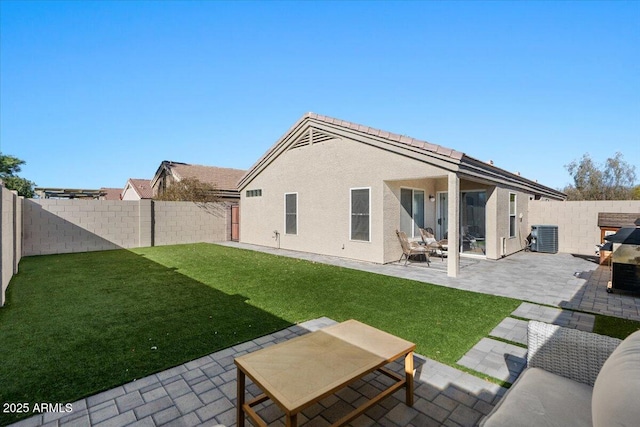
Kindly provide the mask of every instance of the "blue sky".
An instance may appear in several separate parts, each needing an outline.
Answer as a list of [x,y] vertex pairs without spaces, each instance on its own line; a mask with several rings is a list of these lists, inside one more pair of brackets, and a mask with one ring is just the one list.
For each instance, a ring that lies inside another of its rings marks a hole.
[[305,113],[310,111],[418,138],[452,148],[558,189],[572,181],[564,166],[588,152],[595,161],[602,162],[619,150],[640,175],[640,2],[244,2],[110,1],[105,2],[1,1],[0,6],[0,151],[28,161],[21,174],[39,186],[84,188],[123,187],[128,178],[151,178],[162,160],[247,169]]

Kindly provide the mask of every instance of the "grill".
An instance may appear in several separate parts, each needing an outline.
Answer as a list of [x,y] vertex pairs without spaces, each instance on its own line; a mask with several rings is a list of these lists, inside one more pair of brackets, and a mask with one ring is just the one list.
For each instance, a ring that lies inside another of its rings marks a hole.
[[636,227],[623,227],[615,234],[605,237],[605,240],[612,243],[612,277],[610,285],[606,291],[610,292],[615,289],[624,291],[635,292],[640,292],[640,217],[636,222]]

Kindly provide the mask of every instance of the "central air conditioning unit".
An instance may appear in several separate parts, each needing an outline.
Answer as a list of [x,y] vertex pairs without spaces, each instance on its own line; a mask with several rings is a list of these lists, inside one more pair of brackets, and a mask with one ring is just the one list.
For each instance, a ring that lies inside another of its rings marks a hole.
[[558,253],[558,226],[552,225],[531,225],[531,236],[532,238],[531,251],[547,253]]

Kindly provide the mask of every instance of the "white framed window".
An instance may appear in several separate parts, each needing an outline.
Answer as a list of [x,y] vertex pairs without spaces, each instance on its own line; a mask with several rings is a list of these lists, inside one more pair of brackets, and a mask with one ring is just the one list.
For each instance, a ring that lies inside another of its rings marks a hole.
[[400,195],[401,208],[400,217],[400,230],[406,233],[406,235],[413,238],[421,236],[418,228],[425,228],[425,194],[424,190],[405,188],[400,188]]
[[357,241],[361,241],[370,242],[371,217],[370,188],[354,188],[350,189],[350,240]]
[[517,208],[517,195],[514,193],[509,193],[509,237],[512,238],[516,237],[516,228],[517,224],[516,220],[517,214],[516,216]]
[[298,193],[285,193],[284,198],[285,196],[285,234],[293,235],[297,235],[297,214],[298,210],[297,199]]
[[246,197],[261,197],[262,195],[262,189],[255,189],[253,190],[247,190],[246,193]]

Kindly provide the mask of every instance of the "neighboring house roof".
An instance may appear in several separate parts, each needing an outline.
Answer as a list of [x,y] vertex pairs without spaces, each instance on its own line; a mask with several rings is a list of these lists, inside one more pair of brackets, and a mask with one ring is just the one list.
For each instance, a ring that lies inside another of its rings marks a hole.
[[79,189],[57,188],[35,188],[34,191],[39,198],[68,199],[97,199],[106,195],[106,192],[101,189]]
[[237,184],[239,179],[245,174],[246,170],[199,165],[179,164],[174,164],[173,169],[174,173],[181,178],[195,178],[201,181],[215,185],[219,190],[237,190]]
[[104,200],[121,200],[122,190],[123,189],[117,188],[108,188],[102,187],[100,190],[101,194],[102,192],[106,193],[100,197]]
[[276,158],[290,148],[341,137],[345,137],[401,155],[410,157],[439,167],[445,170],[455,172],[464,177],[491,183],[499,183],[531,191],[555,199],[566,199],[566,194],[522,177],[517,173],[513,173],[476,159],[458,151],[403,135],[393,133],[339,119],[310,112],[304,115],[256,162],[238,182],[238,189],[242,190],[266,167]]
[[166,171],[176,179],[179,180],[186,178],[195,178],[202,182],[214,185],[219,192],[224,196],[238,193],[238,180],[247,172],[244,170],[212,166],[195,165],[171,161],[163,161],[151,181],[151,187],[155,186],[163,171]]
[[[145,179],[136,179],[130,178],[127,183],[138,195],[142,199],[151,199],[153,196],[153,192],[151,184],[151,180]],[[126,185],[125,188],[126,191]]]

